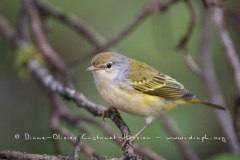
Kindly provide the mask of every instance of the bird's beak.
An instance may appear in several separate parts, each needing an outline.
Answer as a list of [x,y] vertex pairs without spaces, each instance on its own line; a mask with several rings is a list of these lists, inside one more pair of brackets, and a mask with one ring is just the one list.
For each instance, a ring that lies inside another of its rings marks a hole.
[[94,71],[99,70],[101,69],[93,66],[90,66],[90,67],[85,70],[88,71]]

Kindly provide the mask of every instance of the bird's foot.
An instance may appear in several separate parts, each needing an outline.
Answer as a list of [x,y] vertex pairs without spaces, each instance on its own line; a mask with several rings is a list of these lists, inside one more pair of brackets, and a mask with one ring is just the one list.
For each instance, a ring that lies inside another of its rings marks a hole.
[[[109,106],[108,108],[102,111],[102,118],[104,122],[105,120],[105,119],[107,116],[108,111],[111,109],[116,109],[113,107]],[[120,113],[119,112],[119,114],[120,114]]]
[[136,138],[137,138],[136,135],[132,136],[128,135],[129,136],[124,137],[122,145],[122,148],[124,148],[126,144],[130,144],[128,145],[133,146],[133,144]]

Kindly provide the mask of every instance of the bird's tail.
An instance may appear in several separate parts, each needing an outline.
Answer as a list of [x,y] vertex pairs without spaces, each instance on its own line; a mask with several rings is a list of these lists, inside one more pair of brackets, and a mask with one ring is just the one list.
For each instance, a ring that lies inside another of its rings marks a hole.
[[197,103],[205,105],[213,108],[222,110],[226,110],[226,108],[222,106],[215,104],[202,100],[201,100],[197,98],[192,98],[190,99],[186,99],[187,102],[192,103]]

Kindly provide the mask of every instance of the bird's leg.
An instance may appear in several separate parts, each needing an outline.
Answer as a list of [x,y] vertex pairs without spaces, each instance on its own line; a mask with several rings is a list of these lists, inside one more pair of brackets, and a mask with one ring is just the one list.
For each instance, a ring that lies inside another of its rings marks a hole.
[[137,133],[133,136],[129,136],[125,137],[123,143],[122,142],[122,147],[123,147],[127,144],[125,143],[129,143],[132,147],[133,145],[133,144],[136,138],[149,126],[154,118],[152,117],[147,117],[146,120],[146,125]]
[[[102,118],[104,122],[106,120],[104,120],[107,116],[107,114],[110,109],[116,109],[114,107],[110,106],[108,108],[102,111]],[[119,111],[118,113],[120,114]],[[118,110],[117,109],[117,111],[118,111]]]

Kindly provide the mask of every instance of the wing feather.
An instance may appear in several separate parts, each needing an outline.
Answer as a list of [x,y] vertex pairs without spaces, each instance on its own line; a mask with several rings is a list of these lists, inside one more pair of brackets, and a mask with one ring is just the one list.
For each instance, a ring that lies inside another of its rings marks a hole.
[[[131,82],[132,86],[134,89],[146,94],[157,96],[164,98],[175,99],[183,98],[186,99],[193,98],[196,96],[184,88],[185,87],[174,79],[160,72],[159,72],[148,65],[134,60],[130,60],[133,61],[129,64],[132,64],[133,70],[135,70],[134,74],[132,74],[128,75],[127,79]],[[134,69],[138,64],[138,67],[140,63],[140,67]],[[150,70],[152,72],[146,72],[146,70]]]

